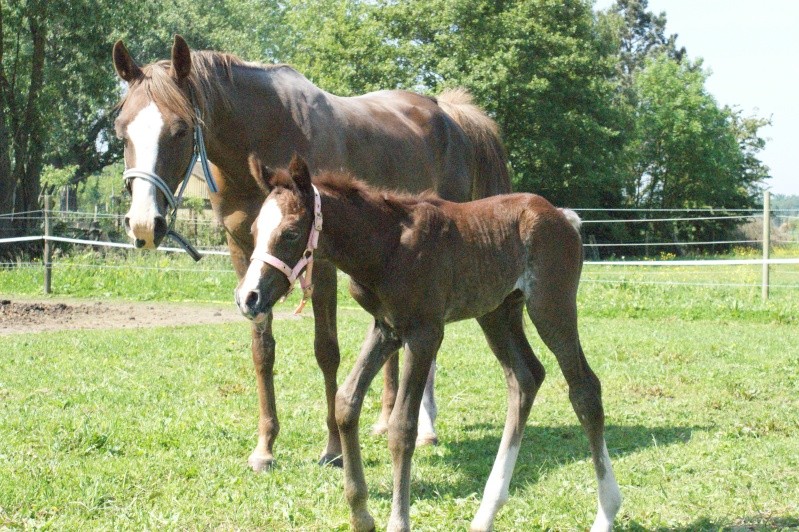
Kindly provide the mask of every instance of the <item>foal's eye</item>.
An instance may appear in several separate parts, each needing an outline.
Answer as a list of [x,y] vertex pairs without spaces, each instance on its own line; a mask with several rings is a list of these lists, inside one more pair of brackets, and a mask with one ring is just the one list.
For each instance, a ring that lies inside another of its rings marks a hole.
[[283,234],[283,239],[288,242],[294,242],[298,240],[299,240],[300,236],[298,232],[291,230],[287,231]]

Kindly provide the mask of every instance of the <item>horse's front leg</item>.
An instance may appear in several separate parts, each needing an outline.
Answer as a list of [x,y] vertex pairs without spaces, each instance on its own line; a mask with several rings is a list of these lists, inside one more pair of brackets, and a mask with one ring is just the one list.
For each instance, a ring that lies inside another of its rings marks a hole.
[[248,460],[249,466],[255,471],[262,471],[268,469],[274,461],[273,452],[273,444],[279,432],[279,424],[276,410],[273,371],[275,356],[275,342],[272,333],[272,314],[268,313],[265,321],[252,327],[252,354],[258,392],[259,406],[258,441]]
[[372,380],[384,363],[387,357],[399,347],[399,339],[394,331],[382,323],[374,321],[370,328],[357,361],[336,395],[336,419],[342,439],[345,493],[350,508],[352,528],[357,531],[369,531],[375,528],[374,521],[367,509],[368,492],[361,457],[358,430],[360,413],[366,392]]
[[337,280],[335,267],[327,261],[317,260],[314,265],[313,276],[314,288],[312,298],[315,328],[314,350],[317,362],[323,374],[327,407],[326,423],[328,430],[328,437],[327,444],[319,460],[320,465],[330,464],[338,467],[342,466],[342,452],[340,436],[335,416],[335,404],[337,388],[337,372],[340,362],[340,353],[338,344],[336,315],[337,311]]
[[[255,372],[259,406],[258,442],[248,459],[249,466],[256,472],[268,469],[274,461],[273,452],[273,445],[279,431],[279,424],[276,411],[273,371],[275,359],[275,342],[272,332],[272,314],[268,313],[264,322],[257,325],[253,323],[251,344],[252,358]],[[227,240],[233,266],[240,282],[246,273],[252,251],[251,247],[244,249],[240,243],[251,246],[251,242],[247,240],[249,233],[239,234],[238,238],[232,236],[238,228],[251,226],[252,219],[242,219],[235,217],[227,217],[224,222],[228,232]]]
[[429,324],[406,334],[403,339],[405,360],[402,370],[396,402],[389,422],[388,441],[393,463],[393,495],[391,516],[388,527],[389,531],[410,531],[410,519],[409,515],[410,503],[411,461],[415,449],[418,430],[419,410],[431,366],[443,338],[443,325]]

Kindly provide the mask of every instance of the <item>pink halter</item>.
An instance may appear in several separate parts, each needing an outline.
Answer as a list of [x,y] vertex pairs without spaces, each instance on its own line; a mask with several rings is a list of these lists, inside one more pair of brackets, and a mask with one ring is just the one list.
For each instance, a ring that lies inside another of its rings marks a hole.
[[312,276],[313,252],[318,246],[319,234],[322,230],[323,219],[321,209],[321,200],[320,195],[316,187],[312,185],[314,196],[314,218],[308,239],[307,245],[302,257],[293,268],[275,256],[265,252],[254,251],[250,261],[257,260],[270,265],[281,271],[287,278],[290,284],[289,289],[284,298],[293,290],[295,282],[299,279],[303,294],[301,302],[295,310],[294,314],[300,314],[313,291]]

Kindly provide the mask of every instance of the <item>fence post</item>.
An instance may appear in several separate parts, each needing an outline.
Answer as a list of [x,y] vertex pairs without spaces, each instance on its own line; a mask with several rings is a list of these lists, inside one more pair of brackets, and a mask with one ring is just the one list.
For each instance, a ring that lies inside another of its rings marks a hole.
[[51,277],[52,269],[51,258],[50,231],[50,222],[51,196],[48,194],[44,196],[44,252],[43,256],[44,270],[44,294],[51,294]]
[[762,278],[762,299],[764,302],[768,300],[769,292],[769,262],[768,264],[770,247],[770,227],[771,223],[770,216],[770,191],[764,191],[763,206],[763,255]]

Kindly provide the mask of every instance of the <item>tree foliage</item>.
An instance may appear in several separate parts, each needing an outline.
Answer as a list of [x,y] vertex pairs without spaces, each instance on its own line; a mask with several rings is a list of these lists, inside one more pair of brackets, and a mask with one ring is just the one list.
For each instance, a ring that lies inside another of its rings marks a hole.
[[542,193],[556,203],[576,207],[745,207],[754,205],[768,170],[757,157],[765,144],[758,132],[769,120],[744,116],[739,110],[720,107],[707,92],[701,60],[690,60],[685,49],[677,47],[677,35],[666,35],[666,15],[650,13],[647,0],[619,0],[604,13],[594,13],[590,0],[322,0],[310,3],[297,0],[172,0],[144,3],[127,0],[0,0],[0,213],[36,209],[44,171],[45,183],[80,182],[122,155],[111,132],[113,109],[122,88],[113,72],[109,53],[114,40],[123,37],[142,63],[167,56],[173,34],[182,33],[193,47],[225,50],[251,60],[290,63],[325,90],[345,96],[386,88],[405,88],[434,95],[449,87],[466,86],[499,123],[509,152],[516,189]]

